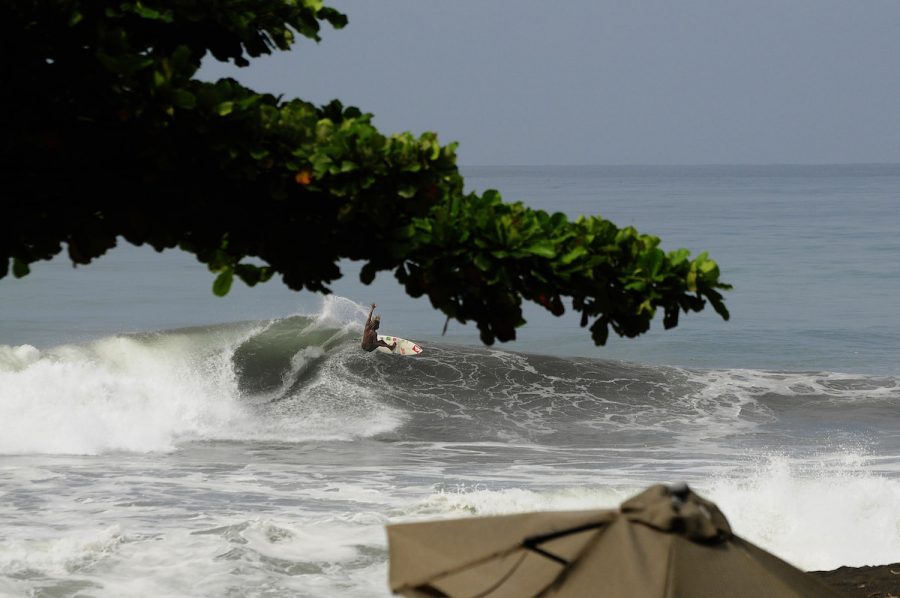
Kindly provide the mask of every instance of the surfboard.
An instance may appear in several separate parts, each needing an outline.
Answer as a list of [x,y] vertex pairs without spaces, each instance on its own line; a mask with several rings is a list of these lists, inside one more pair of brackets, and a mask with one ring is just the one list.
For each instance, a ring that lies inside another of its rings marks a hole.
[[391,353],[399,355],[410,356],[418,355],[423,352],[422,347],[411,341],[394,336],[378,335],[378,339],[390,344],[397,343],[393,351],[392,351],[386,347],[380,346],[375,350],[385,353]]

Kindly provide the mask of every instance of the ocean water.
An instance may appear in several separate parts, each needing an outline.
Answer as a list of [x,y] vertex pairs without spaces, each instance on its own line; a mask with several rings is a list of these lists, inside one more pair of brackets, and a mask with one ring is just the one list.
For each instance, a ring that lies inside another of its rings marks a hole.
[[[735,289],[726,296],[733,318],[724,323],[712,311],[682,318],[680,326],[596,348],[571,313],[558,319],[531,307],[516,343],[481,347],[474,327],[452,323],[442,337],[443,319],[423,300],[409,299],[387,273],[367,288],[355,281],[353,264],[328,298],[292,293],[275,281],[255,289],[236,288],[226,299],[211,296],[212,277],[188,256],[122,246],[88,267],[73,268],[63,260],[37,265],[25,280],[0,280],[0,596],[388,596],[384,525],[395,522],[537,510],[610,508],[652,483],[684,481],[719,505],[738,534],[806,570],[900,562],[900,261],[900,165],[729,167],[475,167],[464,169],[470,189],[499,188],[506,199],[569,214],[596,213],[661,237],[666,249],[708,250]],[[357,346],[368,304],[378,302],[384,332],[417,340],[426,352],[414,359],[362,352]]]

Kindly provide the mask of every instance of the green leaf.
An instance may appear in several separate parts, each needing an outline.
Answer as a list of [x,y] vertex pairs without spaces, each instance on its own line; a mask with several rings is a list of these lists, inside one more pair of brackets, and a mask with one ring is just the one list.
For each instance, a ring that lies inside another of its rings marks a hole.
[[580,258],[584,256],[588,253],[587,249],[582,246],[577,246],[565,254],[560,260],[561,264],[567,265]]
[[154,64],[154,60],[148,57],[131,54],[125,54],[114,56],[98,51],[96,55],[99,62],[108,70],[119,75],[129,76],[138,71],[148,67]]
[[361,282],[366,285],[371,284],[374,280],[377,273],[377,269],[372,262],[368,262],[361,268],[359,277]]
[[173,89],[172,94],[174,104],[180,108],[187,109],[193,109],[196,105],[196,98],[193,93],[183,89]]
[[646,282],[642,280],[634,280],[625,285],[624,289],[631,291],[644,291],[647,286]]
[[152,20],[156,20],[161,17],[161,13],[157,10],[145,6],[140,2],[135,2],[134,5],[134,12],[138,15],[144,18]]
[[597,346],[605,345],[609,335],[609,332],[607,322],[603,319],[598,319],[590,328],[592,338]]
[[225,296],[229,292],[233,282],[233,276],[234,272],[232,268],[229,267],[221,272],[214,281],[213,286],[213,293],[217,296]]
[[232,112],[234,106],[234,102],[230,101],[225,101],[220,103],[216,107],[216,112],[221,116],[226,116]]
[[550,241],[540,241],[526,248],[527,252],[541,257],[550,258],[556,257],[557,253],[555,245]]
[[623,244],[636,238],[637,236],[637,231],[633,227],[629,226],[618,231],[615,238],[615,242],[618,244]]
[[686,279],[686,286],[688,291],[693,292],[697,292],[697,271],[693,269],[688,272]]
[[332,159],[327,155],[323,154],[319,154],[313,157],[312,164],[314,177],[317,179],[323,178],[329,171],[333,163]]
[[13,258],[13,264],[12,271],[15,278],[21,278],[28,275],[30,271],[28,264],[18,258]]
[[690,251],[682,248],[674,251],[670,252],[668,257],[670,262],[673,267],[677,266],[686,261],[690,254]]
[[262,268],[251,264],[238,264],[235,268],[235,274],[246,284],[251,287],[259,283],[264,281],[264,279],[266,268]]
[[710,289],[706,291],[706,295],[709,299],[715,311],[725,320],[729,320],[730,315],[723,301],[722,295],[714,290]]
[[665,259],[664,253],[657,248],[652,248],[642,255],[640,262],[642,270],[651,278],[656,277]]
[[474,257],[473,262],[478,269],[484,272],[486,272],[490,270],[492,266],[492,262],[485,257],[483,254],[478,254]]
[[717,263],[713,260],[707,260],[700,265],[700,271],[705,274],[714,274],[713,278],[718,277],[718,268]]
[[666,308],[663,321],[665,329],[670,329],[676,327],[678,323],[680,313],[677,305],[675,306]]

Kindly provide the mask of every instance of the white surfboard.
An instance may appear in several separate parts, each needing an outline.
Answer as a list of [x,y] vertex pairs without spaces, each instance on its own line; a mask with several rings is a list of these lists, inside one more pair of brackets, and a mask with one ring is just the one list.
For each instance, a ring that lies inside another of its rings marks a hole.
[[393,351],[392,351],[386,347],[380,346],[375,350],[386,353],[391,353],[399,355],[412,356],[417,355],[423,352],[422,347],[411,341],[393,336],[378,335],[378,339],[383,341],[390,345],[396,342],[396,346]]

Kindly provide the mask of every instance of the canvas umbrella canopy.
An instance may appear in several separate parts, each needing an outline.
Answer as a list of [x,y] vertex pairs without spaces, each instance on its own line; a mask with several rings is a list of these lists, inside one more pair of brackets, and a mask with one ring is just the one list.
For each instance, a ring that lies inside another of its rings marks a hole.
[[742,598],[835,597],[841,596],[822,582],[733,534],[725,517],[714,504],[696,495],[685,485],[671,487],[656,485],[623,503],[618,510],[544,512],[391,525],[387,527],[390,556],[389,583],[393,592],[412,597],[484,597],[495,598],[535,596],[573,597],[577,596],[663,598]]

